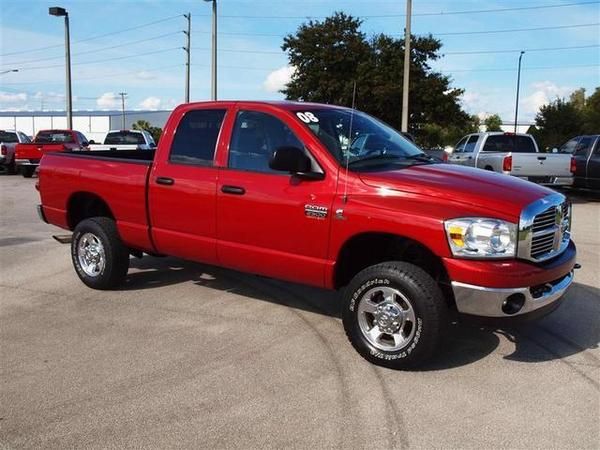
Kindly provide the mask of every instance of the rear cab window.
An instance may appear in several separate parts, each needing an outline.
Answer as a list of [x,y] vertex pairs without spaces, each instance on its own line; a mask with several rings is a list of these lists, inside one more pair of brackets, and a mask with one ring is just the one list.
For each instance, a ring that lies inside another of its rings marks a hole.
[[13,132],[1,131],[0,132],[0,143],[19,143],[17,134]]
[[169,159],[170,163],[210,166],[214,165],[214,158],[216,146],[225,115],[227,109],[205,109],[188,111],[182,118],[177,127],[170,150]]
[[108,133],[103,144],[108,145],[141,145],[145,144],[145,140],[143,135],[141,132],[124,131],[112,132]]
[[516,153],[535,153],[537,152],[534,140],[529,136],[517,135],[504,134],[500,135],[489,135],[486,140],[482,150],[484,152],[500,152],[505,153],[509,152]]
[[74,141],[73,136],[70,132],[64,131],[42,131],[37,134],[34,140],[34,143],[73,143]]

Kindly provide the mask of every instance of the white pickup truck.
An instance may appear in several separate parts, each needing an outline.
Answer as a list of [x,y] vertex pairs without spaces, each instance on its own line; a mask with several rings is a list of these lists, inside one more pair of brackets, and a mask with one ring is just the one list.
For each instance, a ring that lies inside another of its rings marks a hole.
[[522,178],[539,184],[559,186],[569,186],[573,184],[573,174],[575,166],[569,154],[540,153],[534,138],[528,134],[496,132],[486,132],[470,134],[459,141],[448,161],[454,164],[466,165]]
[[156,145],[152,136],[150,133],[144,130],[110,130],[107,134],[104,140],[104,144],[100,144],[90,143],[89,148],[91,151],[110,150],[152,150],[156,148]]

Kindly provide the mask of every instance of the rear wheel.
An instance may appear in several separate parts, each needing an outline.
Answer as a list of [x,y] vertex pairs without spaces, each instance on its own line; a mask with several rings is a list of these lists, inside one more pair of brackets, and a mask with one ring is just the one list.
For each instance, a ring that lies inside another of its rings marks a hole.
[[26,178],[30,178],[34,175],[35,171],[35,167],[33,166],[22,166],[20,169],[22,175]]
[[110,289],[116,287],[124,280],[129,268],[129,252],[120,239],[114,220],[106,217],[95,217],[84,220],[77,225],[74,231],[71,247],[71,254],[74,267],[80,279],[89,287],[102,290]]
[[374,364],[396,369],[405,369],[417,367],[432,356],[438,345],[447,322],[447,308],[440,290],[436,283],[428,274],[418,267],[405,262],[390,262],[371,266],[357,274],[346,289],[342,316],[345,330],[350,341],[359,354]]

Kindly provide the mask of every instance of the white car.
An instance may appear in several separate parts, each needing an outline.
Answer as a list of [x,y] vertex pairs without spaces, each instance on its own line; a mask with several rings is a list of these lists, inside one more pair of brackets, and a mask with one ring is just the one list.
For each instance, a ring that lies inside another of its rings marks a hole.
[[544,185],[569,186],[573,184],[573,174],[575,167],[570,155],[564,154],[540,153],[534,138],[528,134],[496,132],[486,132],[467,135],[459,141],[449,159],[450,163],[475,167],[521,178]]
[[18,143],[29,143],[32,141],[28,136],[21,132],[16,130],[0,130],[0,166],[7,172],[12,174],[16,173],[15,157],[15,148]]

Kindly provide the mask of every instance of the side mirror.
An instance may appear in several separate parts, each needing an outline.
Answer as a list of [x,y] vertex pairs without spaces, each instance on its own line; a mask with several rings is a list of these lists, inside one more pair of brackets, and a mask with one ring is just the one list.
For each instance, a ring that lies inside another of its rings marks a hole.
[[88,145],[94,145],[97,143],[93,140],[90,140],[88,143]]
[[552,153],[558,153],[558,149],[556,147],[552,149]]
[[274,152],[272,157],[269,162],[269,167],[274,170],[288,172],[295,174],[308,173],[311,169],[311,164],[310,160],[300,148],[284,146],[286,147],[280,147]]

